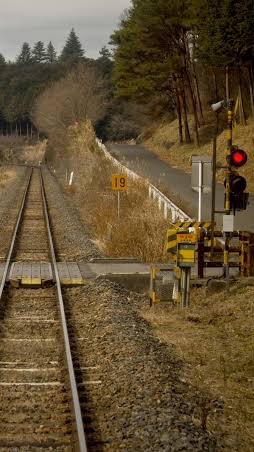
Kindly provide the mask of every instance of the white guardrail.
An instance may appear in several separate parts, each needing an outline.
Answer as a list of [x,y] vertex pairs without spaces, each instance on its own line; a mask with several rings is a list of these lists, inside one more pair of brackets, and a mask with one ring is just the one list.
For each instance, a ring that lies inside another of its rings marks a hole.
[[96,140],[99,147],[102,151],[107,159],[111,161],[117,168],[125,173],[133,180],[139,180],[144,182],[148,187],[148,194],[151,199],[157,200],[159,210],[163,209],[164,217],[166,220],[170,211],[172,221],[173,223],[178,220],[183,221],[191,221],[192,219],[181,209],[177,206],[161,192],[153,185],[149,182],[131,170],[126,167],[113,157],[107,149],[105,145],[97,138]]

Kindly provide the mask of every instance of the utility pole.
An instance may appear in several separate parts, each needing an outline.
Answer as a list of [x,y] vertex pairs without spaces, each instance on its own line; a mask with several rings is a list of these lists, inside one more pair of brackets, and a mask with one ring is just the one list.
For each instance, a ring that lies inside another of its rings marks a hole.
[[[227,101],[227,106],[228,110],[227,112],[228,126],[227,151],[226,157],[227,165],[225,181],[225,198],[224,203],[225,215],[230,215],[231,211],[231,198],[230,200],[231,194],[231,155],[233,143],[232,142],[233,120],[233,111],[234,101],[231,99]],[[225,232],[224,235],[225,244],[224,249],[224,275],[226,278],[227,286],[228,291],[229,289],[229,250],[230,238],[231,234],[229,232]]]

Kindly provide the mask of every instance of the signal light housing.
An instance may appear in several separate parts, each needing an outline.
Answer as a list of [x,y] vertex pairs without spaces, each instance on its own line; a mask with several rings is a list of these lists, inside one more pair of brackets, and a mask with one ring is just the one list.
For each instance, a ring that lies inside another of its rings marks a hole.
[[236,194],[243,193],[246,188],[247,185],[246,180],[244,177],[236,174],[231,174],[230,179],[230,190],[231,192]]
[[246,210],[249,203],[249,193],[242,192],[244,193],[237,194],[231,193],[230,196],[230,200],[232,208],[234,213],[237,211],[239,211]]
[[243,150],[235,147],[231,150],[231,154],[227,157],[227,160],[231,167],[232,166],[238,168],[246,164],[248,158],[247,155],[247,153]]
[[[234,194],[238,194],[243,193],[246,188],[247,185],[246,180],[244,177],[239,175],[235,173],[231,173],[230,176],[230,192]],[[224,185],[226,188],[226,178],[224,181]]]

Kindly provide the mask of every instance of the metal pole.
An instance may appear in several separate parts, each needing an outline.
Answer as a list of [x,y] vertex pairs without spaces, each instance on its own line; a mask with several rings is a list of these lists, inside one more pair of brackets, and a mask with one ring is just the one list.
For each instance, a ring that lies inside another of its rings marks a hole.
[[[227,164],[226,179],[225,202],[225,214],[230,215],[231,208],[230,191],[230,182],[231,172],[230,157],[232,149],[232,141],[233,119],[233,110],[234,100],[228,100],[228,128],[227,151]],[[225,232],[224,237],[225,241],[224,252],[224,275],[226,278],[227,289],[229,292],[229,249],[230,233]]]
[[184,308],[189,307],[190,297],[190,268],[183,268],[181,272],[181,307]]
[[118,191],[118,222],[120,219],[120,191]]
[[203,165],[201,161],[199,163],[199,186],[198,190],[199,194],[198,211],[198,221],[201,222],[202,214],[202,182],[203,184],[202,177],[203,168],[202,165]]
[[191,272],[191,268],[186,268],[186,307],[189,307],[190,305],[190,282]]
[[230,193],[230,182],[231,170],[230,159],[232,148],[232,141],[233,119],[233,104],[235,103],[231,99],[228,103],[228,129],[227,150],[227,162],[226,181],[225,202],[225,212],[228,216],[229,215],[231,210]]
[[216,194],[216,170],[217,150],[217,136],[214,136],[213,143],[213,149],[212,170],[212,193],[211,214],[211,256],[213,255],[214,243],[214,239],[215,219],[215,214]]
[[186,291],[186,287],[185,268],[182,268],[181,271],[181,308],[183,308],[185,307]]

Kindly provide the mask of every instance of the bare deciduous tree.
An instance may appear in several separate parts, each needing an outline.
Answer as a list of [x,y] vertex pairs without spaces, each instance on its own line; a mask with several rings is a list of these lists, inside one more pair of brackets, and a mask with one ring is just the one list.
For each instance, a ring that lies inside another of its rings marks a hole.
[[106,99],[103,79],[97,73],[95,69],[84,65],[78,65],[71,73],[61,80],[54,83],[43,92],[38,98],[36,102],[32,113],[33,121],[38,129],[50,136],[63,133],[71,125],[87,119],[90,119],[93,124],[104,116],[106,103]]

